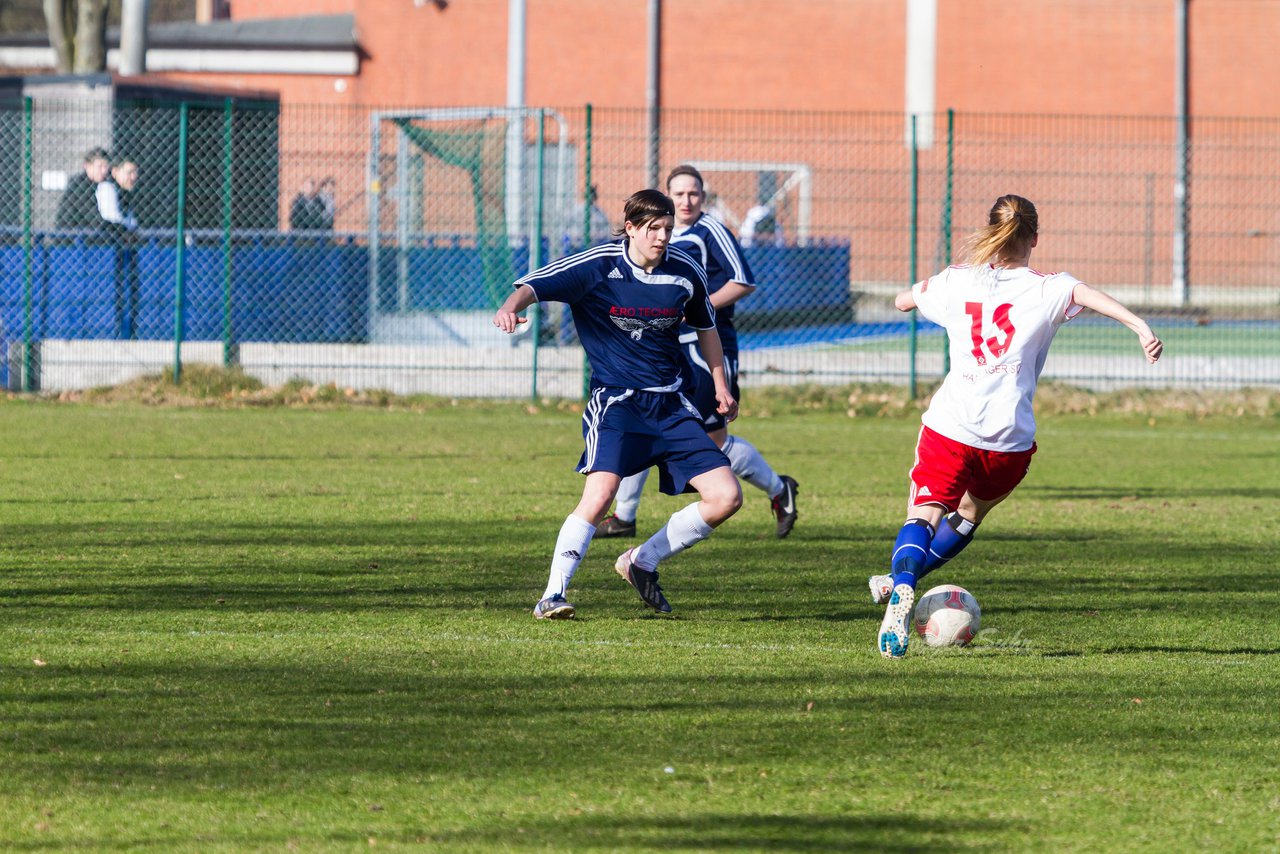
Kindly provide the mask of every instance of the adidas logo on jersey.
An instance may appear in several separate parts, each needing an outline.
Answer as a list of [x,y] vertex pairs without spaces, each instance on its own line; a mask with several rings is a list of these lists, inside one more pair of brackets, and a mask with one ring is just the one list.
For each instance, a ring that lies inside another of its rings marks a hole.
[[931,492],[927,485],[923,486],[918,490],[917,495],[922,497],[927,496],[931,496]]
[[606,278],[613,279],[623,279],[624,277],[620,270],[615,267],[610,272]]

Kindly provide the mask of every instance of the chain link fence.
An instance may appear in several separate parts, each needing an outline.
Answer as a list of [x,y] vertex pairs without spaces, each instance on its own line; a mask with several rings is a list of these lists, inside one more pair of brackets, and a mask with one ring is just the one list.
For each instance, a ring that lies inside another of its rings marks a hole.
[[[900,114],[697,111],[664,111],[655,141],[645,110],[562,108],[347,109],[284,105],[267,96],[126,97],[110,92],[75,98],[48,93],[0,102],[0,152],[11,180],[0,188],[0,378],[13,390],[60,390],[112,384],[196,362],[239,367],[271,385],[299,379],[347,387],[457,396],[581,396],[586,369],[568,314],[553,304],[539,307],[529,333],[508,338],[490,325],[492,312],[522,272],[603,239],[619,222],[623,199],[680,163],[695,163],[707,179],[708,209],[739,233],[760,287],[738,308],[742,385],[935,381],[947,368],[941,330],[892,310],[892,294],[954,260],[996,196],[1013,191],[1037,202],[1043,235],[1032,262],[1042,270],[1067,270],[1129,303],[1167,340],[1166,358],[1147,367],[1129,333],[1108,320],[1081,318],[1063,328],[1044,375],[1096,389],[1130,385],[1200,388],[1280,385],[1280,121],[1198,119],[1193,128],[1186,230],[1187,289],[1174,289],[1176,127],[1172,118],[940,114],[906,122]],[[101,147],[114,162],[98,179],[85,154]]]

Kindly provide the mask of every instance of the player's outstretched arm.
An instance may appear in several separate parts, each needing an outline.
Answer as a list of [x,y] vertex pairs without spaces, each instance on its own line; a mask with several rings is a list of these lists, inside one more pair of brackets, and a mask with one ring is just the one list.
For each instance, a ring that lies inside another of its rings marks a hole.
[[712,307],[718,310],[734,304],[742,298],[752,293],[757,288],[755,284],[748,285],[735,281],[729,281],[709,296]]
[[736,419],[738,406],[729,389],[725,370],[722,344],[717,329],[697,330],[700,352],[711,372],[718,406],[717,411],[726,417],[727,422]]
[[493,324],[500,329],[508,334],[513,333],[519,324],[527,323],[529,319],[518,315],[536,301],[536,294],[529,285],[523,285],[511,294],[498,309],[493,318]]
[[1146,357],[1150,363],[1156,362],[1162,353],[1163,343],[1151,330],[1147,323],[1111,296],[1080,282],[1074,288],[1073,299],[1076,304],[1089,308],[1126,326],[1136,334]]
[[902,312],[907,312],[917,307],[914,299],[914,295],[912,289],[908,289],[897,294],[894,301],[895,308]]

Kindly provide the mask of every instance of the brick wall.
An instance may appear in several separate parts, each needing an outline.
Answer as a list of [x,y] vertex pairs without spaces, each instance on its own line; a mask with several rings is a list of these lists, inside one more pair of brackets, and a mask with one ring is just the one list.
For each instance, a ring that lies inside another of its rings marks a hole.
[[[1169,115],[1174,109],[1174,0],[938,0],[937,106],[967,111],[1076,114]],[[662,104],[673,107],[897,111],[904,103],[905,0],[664,0]],[[301,76],[244,80],[246,87],[277,88],[285,99],[380,105],[502,104],[506,101],[507,0],[452,0],[445,9],[408,0],[233,0],[232,13],[237,19],[313,14],[355,13],[360,43],[367,52],[359,78],[340,91]],[[531,0],[527,13],[527,103],[643,107],[646,81],[646,3],[599,0]],[[1280,116],[1274,81],[1280,79],[1280,0],[1197,0],[1191,4],[1192,104],[1199,115]],[[226,84],[218,75],[204,75],[208,82]]]

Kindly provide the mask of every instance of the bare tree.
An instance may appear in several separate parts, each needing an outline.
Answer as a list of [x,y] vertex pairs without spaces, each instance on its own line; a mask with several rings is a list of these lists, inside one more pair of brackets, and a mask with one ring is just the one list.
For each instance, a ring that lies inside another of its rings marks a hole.
[[55,52],[58,73],[97,73],[106,69],[106,53],[105,34],[107,19],[107,0],[42,0],[50,43]]

